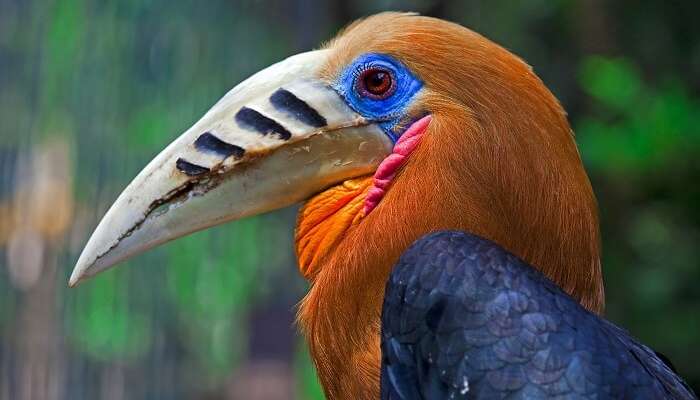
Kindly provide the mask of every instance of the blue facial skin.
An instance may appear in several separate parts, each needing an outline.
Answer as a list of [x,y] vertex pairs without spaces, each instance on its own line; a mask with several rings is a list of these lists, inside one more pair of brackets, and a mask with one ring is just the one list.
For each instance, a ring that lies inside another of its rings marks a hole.
[[[336,82],[332,86],[345,100],[351,108],[369,120],[377,122],[395,144],[400,134],[395,131],[396,126],[406,115],[406,111],[412,100],[423,86],[423,82],[413,75],[407,67],[392,57],[383,54],[367,53],[356,58],[340,75]],[[394,93],[384,99],[374,99],[363,95],[357,90],[356,81],[367,68],[379,67],[390,71],[396,86]]]

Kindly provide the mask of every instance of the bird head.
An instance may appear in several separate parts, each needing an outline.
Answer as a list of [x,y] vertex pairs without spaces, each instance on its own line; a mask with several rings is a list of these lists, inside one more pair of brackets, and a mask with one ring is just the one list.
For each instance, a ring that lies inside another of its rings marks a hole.
[[460,229],[491,239],[541,270],[586,307],[599,313],[603,306],[596,203],[563,109],[527,64],[503,48],[458,24],[412,14],[382,13],[354,23],[319,50],[293,56],[258,73],[233,88],[200,119],[151,161],[116,200],[90,238],[69,281],[71,285],[161,243],[225,222],[303,202],[297,222],[296,247],[300,271],[313,284],[300,309],[299,320],[307,336],[324,386],[332,394],[347,389],[331,382],[342,356],[371,391],[378,379],[379,319],[384,284],[399,255],[416,239],[438,229]]

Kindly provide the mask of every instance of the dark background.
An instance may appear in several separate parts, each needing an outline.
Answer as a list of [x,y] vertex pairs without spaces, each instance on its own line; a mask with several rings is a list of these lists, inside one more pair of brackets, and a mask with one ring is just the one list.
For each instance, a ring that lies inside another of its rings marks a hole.
[[294,307],[307,287],[296,271],[292,239],[295,210],[284,210],[202,232],[148,253],[71,291],[66,288],[67,277],[89,234],[118,193],[157,152],[199,118],[225,92],[248,75],[289,55],[315,47],[353,19],[383,10],[411,10],[461,23],[487,36],[526,59],[567,109],[600,204],[608,317],[671,358],[697,392],[700,387],[700,288],[700,161],[700,2],[571,0],[503,1],[361,1],[279,0],[275,1],[69,0],[0,0],[0,399],[248,399],[321,398],[306,351],[293,326]]

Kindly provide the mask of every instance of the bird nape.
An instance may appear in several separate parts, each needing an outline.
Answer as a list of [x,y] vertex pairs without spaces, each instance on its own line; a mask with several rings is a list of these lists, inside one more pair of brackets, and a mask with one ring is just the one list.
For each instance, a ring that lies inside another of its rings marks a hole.
[[[604,308],[596,202],[563,109],[527,64],[498,45],[459,25],[413,14],[383,13],[355,22],[319,50],[296,55],[259,72],[232,89],[197,122],[151,161],[115,201],[90,238],[70,278],[71,286],[119,262],[165,242],[214,225],[302,202],[296,229],[296,250],[301,274],[312,283],[297,315],[300,328],[305,336],[322,385],[328,399],[371,399],[380,397],[380,369],[385,398],[443,398],[446,393],[473,398],[576,396],[583,398],[614,398],[628,392],[635,398],[694,398],[681,381],[654,353],[596,315]],[[471,238],[430,237],[407,249],[427,233],[450,229],[480,236],[499,245]],[[610,377],[626,374],[613,382]]]

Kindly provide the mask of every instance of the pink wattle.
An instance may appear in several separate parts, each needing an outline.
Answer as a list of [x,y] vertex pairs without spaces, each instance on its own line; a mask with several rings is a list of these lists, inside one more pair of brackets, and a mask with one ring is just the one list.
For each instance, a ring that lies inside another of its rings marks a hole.
[[380,202],[398,170],[405,162],[407,158],[419,143],[422,136],[432,119],[432,115],[427,115],[412,124],[402,135],[394,146],[391,154],[382,161],[375,172],[373,179],[373,187],[370,188],[365,199],[363,211],[365,216],[372,211]]

